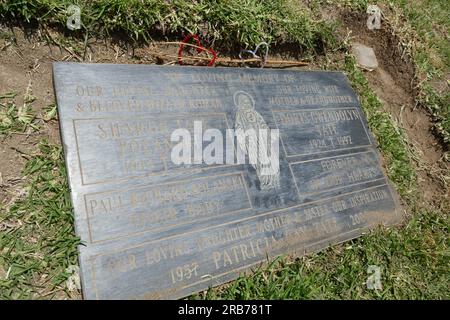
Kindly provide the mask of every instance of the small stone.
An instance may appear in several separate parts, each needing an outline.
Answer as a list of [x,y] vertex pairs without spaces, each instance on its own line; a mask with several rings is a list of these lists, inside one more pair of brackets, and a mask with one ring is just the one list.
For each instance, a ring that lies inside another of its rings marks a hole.
[[359,43],[353,43],[352,46],[352,51],[356,58],[357,62],[357,63],[360,67],[369,71],[371,71],[377,68],[378,66],[378,62],[374,51],[372,48]]

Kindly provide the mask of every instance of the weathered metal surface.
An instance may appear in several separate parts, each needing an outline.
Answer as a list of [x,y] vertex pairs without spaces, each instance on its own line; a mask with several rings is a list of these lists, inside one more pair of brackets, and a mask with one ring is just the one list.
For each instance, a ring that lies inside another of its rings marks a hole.
[[[366,230],[380,223],[391,224],[400,221],[396,197],[381,169],[378,154],[356,96],[343,73],[226,68],[175,67],[130,65],[54,63],[54,81],[77,232],[85,245],[79,247],[82,283],[84,298],[92,299],[179,298],[232,279],[249,268],[280,254],[301,254],[356,237]],[[194,121],[201,121],[203,129],[215,128],[222,132],[234,126],[237,111],[234,96],[240,90],[251,96],[255,114],[262,117],[261,124],[280,131],[280,187],[275,190],[262,190],[254,167],[247,164],[209,164],[176,165],[171,161],[170,153],[174,144],[170,140],[171,132],[179,127],[193,130]]]

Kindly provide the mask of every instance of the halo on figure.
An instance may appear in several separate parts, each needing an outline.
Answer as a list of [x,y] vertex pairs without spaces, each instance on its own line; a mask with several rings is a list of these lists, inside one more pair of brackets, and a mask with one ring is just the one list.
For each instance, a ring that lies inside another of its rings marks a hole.
[[255,106],[255,102],[252,96],[248,93],[244,91],[238,91],[234,93],[233,98],[235,106],[239,106],[239,96],[243,95],[247,96],[250,100],[252,104],[252,108],[256,107]]

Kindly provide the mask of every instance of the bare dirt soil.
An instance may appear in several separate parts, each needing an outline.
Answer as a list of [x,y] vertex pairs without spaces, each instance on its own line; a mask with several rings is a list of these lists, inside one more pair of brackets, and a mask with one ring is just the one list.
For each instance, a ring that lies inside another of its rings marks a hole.
[[414,157],[419,178],[419,188],[426,204],[439,207],[439,203],[445,198],[449,197],[448,190],[445,185],[443,174],[450,172],[450,164],[445,160],[443,147],[433,134],[433,126],[431,117],[424,108],[417,106],[415,98],[415,86],[416,82],[413,64],[407,56],[402,56],[401,48],[398,41],[387,24],[382,24],[382,28],[378,30],[369,30],[366,25],[367,16],[356,13],[346,12],[341,15],[342,22],[351,32],[353,42],[358,42],[373,48],[378,61],[379,67],[373,71],[365,73],[372,88],[383,103],[384,108],[393,116],[400,128],[404,129],[413,152],[419,157]]
[[[0,40],[0,85],[0,94],[14,92],[18,95],[13,100],[18,107],[24,104],[24,98],[27,93],[36,97],[36,101],[32,104],[34,113],[39,117],[42,113],[45,107],[54,103],[54,99],[52,87],[50,56],[61,59],[63,55],[57,55],[57,49],[53,48],[54,54],[50,53],[52,49],[42,43],[34,41],[34,37],[26,38],[22,31],[14,30],[15,40],[7,39]],[[35,150],[36,143],[44,137],[54,141],[58,136],[58,124],[54,123],[40,123],[40,130],[34,132],[29,130],[24,133],[8,135],[0,138],[0,173],[2,178],[0,182],[0,204],[7,205],[12,203],[16,198],[22,180],[21,171],[25,162]]]

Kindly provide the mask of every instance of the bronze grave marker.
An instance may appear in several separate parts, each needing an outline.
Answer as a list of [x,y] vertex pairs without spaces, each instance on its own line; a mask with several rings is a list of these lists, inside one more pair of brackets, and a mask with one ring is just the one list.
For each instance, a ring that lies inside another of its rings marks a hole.
[[[302,254],[359,236],[362,232],[380,223],[393,224],[401,220],[396,196],[381,168],[378,153],[357,98],[343,73],[338,72],[224,68],[178,67],[139,65],[55,63],[53,67],[59,117],[74,210],[76,232],[84,244],[78,250],[84,299],[141,299],[180,298],[233,279],[246,270],[280,254]],[[262,165],[236,161],[237,150],[243,150],[246,161],[252,157],[252,141],[226,143],[231,131],[239,129],[269,129],[279,133],[276,175],[264,175]],[[193,162],[175,162],[173,156],[176,145],[180,146],[182,134],[176,142],[172,137],[178,128],[194,137],[187,145]],[[216,149],[209,154],[225,161],[210,162],[202,157],[213,142],[223,146],[223,154]],[[224,141],[216,140],[221,133]],[[226,161],[229,154],[234,161]]]

